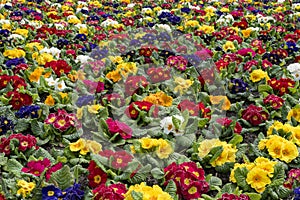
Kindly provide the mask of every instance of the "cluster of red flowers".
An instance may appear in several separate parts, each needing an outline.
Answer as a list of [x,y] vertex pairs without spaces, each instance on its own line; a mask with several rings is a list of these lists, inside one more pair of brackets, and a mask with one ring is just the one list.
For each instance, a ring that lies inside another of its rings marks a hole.
[[31,135],[24,135],[19,133],[17,134],[13,134],[11,135],[7,138],[3,137],[1,138],[0,147],[0,151],[1,153],[5,153],[5,155],[10,155],[10,154],[13,149],[11,149],[10,144],[11,140],[18,140],[19,142],[19,146],[17,147],[19,151],[25,152],[25,151],[34,147],[35,147],[37,150],[38,146],[36,146],[37,141],[35,137]]
[[102,199],[111,200],[123,200],[124,198],[124,196],[127,191],[127,190],[124,184],[118,183],[119,184],[114,184],[107,186],[103,185],[105,184],[100,185],[95,189],[92,191],[94,195],[94,199],[98,200]]
[[139,55],[147,57],[150,57],[151,56],[153,51],[157,51],[156,52],[158,51],[157,47],[156,47],[152,45],[147,45],[149,46],[142,46],[139,51]]
[[291,80],[293,79],[287,78],[281,78],[278,80],[274,78],[273,78],[269,80],[268,83],[273,89],[274,90],[281,96],[285,94],[289,93],[288,87],[289,88],[293,88],[295,84],[295,81]]
[[0,75],[0,90],[4,88],[6,88],[6,86],[10,83],[13,87],[14,88],[16,89],[21,87],[22,85],[25,89],[27,85],[24,79],[19,77],[20,76],[16,76],[18,75],[11,76],[4,74],[5,75]]
[[[196,104],[193,102],[187,99],[186,99],[182,101],[178,104],[178,109],[182,111],[187,110],[188,110],[191,116],[199,116],[199,114],[201,114],[201,117],[210,119],[211,117],[211,112],[210,108],[206,108],[202,102]],[[199,112],[200,110],[200,113]]]
[[285,187],[291,189],[293,188],[293,185],[297,185],[300,184],[300,169],[291,169],[288,174],[288,178],[286,180],[284,184]]
[[168,57],[166,62],[167,66],[176,68],[177,69],[181,71],[184,71],[186,68],[188,64],[188,59],[187,61],[184,57],[180,56],[172,56]]
[[[151,107],[154,106],[152,103],[145,101],[138,101],[131,103],[127,108],[125,112],[125,113],[129,118],[133,119],[137,119],[140,112],[140,111],[149,112]],[[154,114],[158,112],[153,112],[154,117],[158,115]],[[154,108],[157,108],[156,110],[159,108],[156,107]]]
[[[226,117],[224,118],[220,118],[216,119],[216,122],[225,127],[229,127],[232,123],[234,121]],[[235,122],[234,129],[234,133],[239,134],[241,133],[242,129],[242,127],[239,122]]]
[[255,126],[256,126],[260,124],[268,119],[269,115],[268,113],[262,110],[262,107],[254,106],[256,105],[250,104],[246,109],[242,111],[242,118],[247,121],[251,124]]
[[206,193],[209,189],[209,185],[205,180],[204,171],[202,168],[198,168],[195,162],[185,162],[181,164],[178,165],[174,162],[168,166],[164,169],[166,181],[165,181],[164,185],[166,185],[172,180],[174,181],[177,187],[177,194],[183,199],[195,199],[200,198],[202,194]]
[[[47,169],[47,170],[45,175],[47,182],[50,178],[52,173],[57,171],[62,168],[62,163],[60,162],[52,166],[50,160],[47,158],[42,159],[44,160],[30,161],[28,162],[25,168],[24,166],[21,171],[25,173],[27,173],[31,174],[35,176],[41,176],[42,173]],[[48,169],[46,168],[50,168]]]
[[68,128],[73,127],[80,127],[80,123],[76,117],[77,116],[73,113],[68,114],[65,110],[59,109],[58,110],[56,113],[50,113],[46,119],[45,118],[45,123],[48,124],[52,124],[54,128],[62,132],[67,130]]
[[22,106],[31,105],[32,103],[32,97],[30,95],[21,93],[16,90],[15,90],[7,93],[7,98],[11,98],[9,102],[10,105],[12,105],[12,108],[15,110],[19,110]]
[[242,194],[238,195],[234,194],[225,193],[221,195],[223,196],[217,200],[250,200],[250,197],[244,194]]
[[283,106],[284,100],[284,99],[280,97],[273,94],[269,94],[268,96],[263,99],[263,103],[267,105],[269,105],[274,109],[276,110],[281,108]]
[[95,188],[103,184],[105,185],[105,184],[107,180],[107,175],[102,169],[98,167],[95,161],[91,160],[87,169],[88,169],[89,173],[88,178],[89,182],[89,186],[92,188]]
[[124,169],[128,166],[128,162],[129,163],[133,160],[133,156],[124,150],[113,152],[115,151],[109,150],[105,150],[99,153],[99,154],[104,157],[108,158],[109,160],[111,159],[112,161],[111,166],[112,164],[112,168],[117,169]]
[[147,81],[147,79],[143,76],[131,76],[127,78],[125,84],[125,93],[128,95],[132,95],[137,92],[137,91],[140,86],[145,87],[149,84]]
[[171,79],[170,70],[162,68],[162,67],[157,68],[153,67],[152,67],[147,70],[147,73],[150,77],[152,83],[156,83],[161,82],[167,80]]
[[215,73],[214,68],[206,68],[202,70],[201,69],[200,76],[198,76],[198,80],[199,80],[202,86],[204,86],[206,84],[213,84],[213,83],[215,79]]
[[51,67],[52,69],[59,78],[63,73],[66,74],[70,72],[72,68],[66,61],[62,60],[57,60],[55,61],[56,60],[48,62],[45,65],[46,68]]
[[112,134],[116,134],[118,133],[122,138],[126,140],[132,137],[132,129],[126,124],[117,120],[113,120],[112,118],[108,118],[106,121],[106,122],[108,126],[108,131]]

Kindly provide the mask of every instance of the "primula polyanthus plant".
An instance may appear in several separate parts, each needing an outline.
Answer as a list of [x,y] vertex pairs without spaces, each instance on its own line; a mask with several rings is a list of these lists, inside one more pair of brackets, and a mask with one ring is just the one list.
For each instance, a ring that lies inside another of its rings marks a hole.
[[69,0],[49,1],[0,1],[0,200],[28,199],[35,200],[105,199],[116,200],[157,200],[161,199],[188,200],[194,199],[215,200],[231,199],[248,200],[300,199],[300,104],[299,82],[300,78],[300,2],[285,0],[264,1],[250,0],[199,1],[187,0],[151,0],[75,1]]

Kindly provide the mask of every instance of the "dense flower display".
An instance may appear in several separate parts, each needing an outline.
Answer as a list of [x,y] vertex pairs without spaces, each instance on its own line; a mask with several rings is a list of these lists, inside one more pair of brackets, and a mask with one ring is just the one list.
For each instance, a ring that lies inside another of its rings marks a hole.
[[197,1],[189,0],[112,0],[108,1],[86,0],[76,1],[70,0],[48,1],[16,0],[0,2],[0,183],[0,200],[30,199],[55,200],[83,199],[138,200],[190,200],[194,199],[219,200],[300,199],[300,83],[300,1],[278,0],[226,0],[222,1],[210,0]]

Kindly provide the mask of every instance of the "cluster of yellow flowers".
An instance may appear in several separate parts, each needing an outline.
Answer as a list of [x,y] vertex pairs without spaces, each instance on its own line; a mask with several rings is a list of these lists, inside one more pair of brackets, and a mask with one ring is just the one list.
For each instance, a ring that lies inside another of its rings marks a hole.
[[101,105],[99,104],[96,104],[92,105],[82,106],[82,107],[77,109],[76,117],[79,119],[82,119],[83,115],[83,112],[86,107],[87,107],[88,112],[92,114],[97,114],[101,108],[105,108]]
[[300,122],[300,107],[296,107],[292,109],[291,109],[288,114],[287,117],[288,120],[291,120],[291,117],[294,117],[296,121]]
[[287,123],[284,124],[278,121],[276,121],[268,128],[267,135],[272,135],[272,133],[274,129],[277,130],[277,131],[282,129],[286,134],[290,132],[291,134],[291,135],[288,139],[293,142],[299,146],[300,146],[300,126],[297,126],[295,127]]
[[228,50],[233,51],[236,49],[234,43],[230,41],[226,41],[226,43],[222,46],[223,50],[227,52]]
[[[161,138],[160,139],[146,138],[140,138],[139,141],[141,145],[142,148],[146,150],[155,150],[156,155],[161,159],[163,159],[168,158],[171,153],[173,153],[173,148],[171,144],[168,141]],[[134,148],[134,146],[131,146],[131,151],[136,154],[136,150]]]
[[234,183],[238,182],[237,181],[234,176],[236,168],[243,168],[245,167],[248,171],[247,177],[246,178],[246,182],[254,189],[258,192],[260,193],[264,191],[267,185],[271,183],[271,179],[273,176],[274,171],[274,167],[276,164],[276,162],[263,157],[259,157],[252,163],[245,163],[239,164],[241,163],[235,163],[234,167],[231,172],[230,177],[230,181]]
[[154,94],[150,94],[150,95],[145,97],[143,100],[144,101],[146,101],[152,103],[156,105],[160,105],[163,106],[168,107],[172,105],[173,99],[171,96],[169,96],[162,91],[160,91]]
[[257,70],[253,70],[250,75],[250,80],[253,82],[258,82],[265,78],[267,82],[269,79],[270,81],[270,79],[267,72],[264,71],[260,69],[255,69]]
[[127,63],[122,63],[118,64],[116,70],[110,71],[106,76],[106,77],[114,82],[117,82],[121,80],[123,75],[123,77],[127,77],[129,73],[136,74],[138,69],[136,65],[136,63],[130,62],[125,62]]
[[25,197],[26,199],[26,196],[30,194],[33,189],[35,188],[36,184],[33,182],[28,182],[24,180],[18,180],[17,185],[18,186],[20,187],[17,192],[18,195],[22,195],[24,199]]
[[203,158],[208,155],[212,148],[220,146],[224,147],[222,152],[217,159],[212,162],[211,164],[213,167],[218,166],[220,166],[226,163],[227,162],[235,162],[236,155],[235,154],[237,151],[236,147],[235,147],[231,144],[226,143],[228,142],[221,141],[218,139],[204,139],[200,144],[198,148],[198,154],[200,158]]
[[73,152],[81,151],[79,153],[83,155],[85,155],[89,152],[93,153],[94,154],[98,154],[101,150],[102,152],[102,145],[97,142],[93,140],[86,140],[82,138],[80,138],[80,139],[73,143],[70,143],[69,146],[70,150]]
[[169,194],[165,192],[157,185],[153,185],[153,187],[147,186],[144,182],[142,183],[131,186],[125,195],[125,200],[134,200],[131,194],[133,190],[134,191],[137,192],[142,193],[143,197],[142,199],[161,200],[172,200],[172,198]]
[[13,59],[23,57],[25,57],[26,54],[25,51],[18,49],[7,49],[9,50],[5,50],[3,54],[3,56],[10,58],[8,59]]
[[231,103],[227,96],[210,96],[210,98],[211,104],[216,105],[222,103],[221,109],[224,110],[229,110],[231,106]]
[[52,55],[47,53],[43,53],[39,54],[40,53],[36,52],[32,54],[32,58],[40,65],[45,65],[46,63],[51,61],[55,59],[53,57]]
[[175,82],[177,86],[174,88],[174,92],[177,92],[175,93],[179,92],[180,94],[181,95],[185,93],[190,87],[193,83],[193,81],[189,79],[184,79],[180,77],[176,77],[174,82]]
[[277,135],[271,135],[267,137],[269,138],[267,139],[262,139],[259,143],[258,147],[260,150],[267,149],[272,158],[276,158],[286,162],[287,163],[291,162],[293,160],[298,157],[299,153],[296,145],[291,141],[289,141],[282,137]]

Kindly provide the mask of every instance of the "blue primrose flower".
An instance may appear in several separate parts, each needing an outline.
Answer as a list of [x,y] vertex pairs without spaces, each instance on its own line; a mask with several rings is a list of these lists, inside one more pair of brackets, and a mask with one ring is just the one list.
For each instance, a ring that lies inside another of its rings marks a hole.
[[233,79],[232,78],[231,83],[229,86],[230,90],[231,88],[231,93],[236,94],[236,93],[240,93],[244,92],[248,90],[248,83],[246,83],[241,79],[235,78],[237,79]]
[[173,25],[178,24],[181,22],[181,18],[177,16],[173,15],[172,15],[168,17],[168,21],[173,24]]
[[94,48],[90,55],[91,58],[98,60],[100,60],[104,58],[108,55],[108,49],[100,49],[99,47],[95,47],[97,48]]
[[63,200],[81,200],[84,196],[84,191],[82,190],[80,190],[81,185],[77,183],[74,183],[74,185],[70,187],[63,191]]
[[0,35],[5,36],[3,37],[8,37],[10,33],[10,31],[5,29],[1,29],[3,30],[0,30]]
[[14,58],[16,59],[11,59],[6,61],[5,63],[6,67],[10,69],[12,66],[16,66],[20,64],[25,63],[25,59],[23,58]]
[[87,105],[94,100],[94,95],[87,95],[79,97],[76,103],[77,106],[80,107]]
[[29,106],[23,106],[14,114],[19,118],[26,118],[30,117],[33,118],[37,118],[38,116],[38,111],[40,108],[40,106],[35,105],[31,105]]
[[294,189],[294,193],[295,195],[294,200],[300,200],[300,187]]
[[12,130],[14,129],[14,125],[12,120],[8,119],[7,117],[1,116],[0,117],[0,135],[6,134],[8,130]]
[[75,39],[77,39],[81,41],[86,41],[87,37],[85,34],[77,34],[75,37]]
[[188,13],[192,10],[190,8],[184,7],[185,8],[181,8],[181,12],[189,14]]
[[42,188],[42,200],[59,200],[62,196],[62,191],[58,188],[53,185],[49,185],[49,186]]

